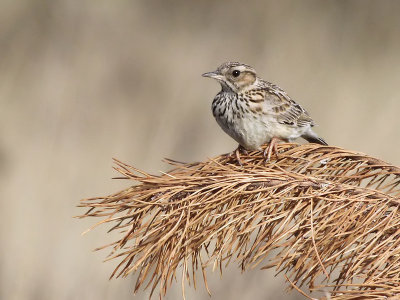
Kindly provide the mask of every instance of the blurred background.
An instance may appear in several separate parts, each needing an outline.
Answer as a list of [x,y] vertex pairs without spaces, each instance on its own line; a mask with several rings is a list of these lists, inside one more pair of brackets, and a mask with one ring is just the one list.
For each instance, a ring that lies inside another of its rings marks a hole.
[[[260,76],[280,86],[307,109],[319,126],[315,130],[331,144],[369,154],[399,165],[400,129],[400,32],[400,1],[218,1],[26,0],[2,0],[0,4],[0,278],[0,299],[146,299],[148,290],[133,296],[133,277],[107,281],[116,262],[101,263],[108,251],[92,253],[93,248],[112,241],[105,228],[99,228],[82,237],[80,233],[99,220],[95,219],[76,220],[71,217],[85,212],[76,206],[81,198],[107,195],[127,187],[131,183],[110,179],[117,175],[112,169],[112,157],[151,172],[169,169],[160,159],[167,157],[182,161],[197,161],[233,150],[237,145],[217,126],[210,109],[211,101],[220,88],[217,82],[200,77],[202,73],[213,70],[224,61],[237,60],[254,66]],[[286,293],[282,274],[274,278],[274,271],[249,270],[243,274],[233,264],[222,276],[209,272],[209,283],[213,299],[304,299],[296,292]],[[187,299],[208,299],[199,273],[199,289],[186,288]],[[169,292],[166,299],[180,299],[180,284],[176,282]]]

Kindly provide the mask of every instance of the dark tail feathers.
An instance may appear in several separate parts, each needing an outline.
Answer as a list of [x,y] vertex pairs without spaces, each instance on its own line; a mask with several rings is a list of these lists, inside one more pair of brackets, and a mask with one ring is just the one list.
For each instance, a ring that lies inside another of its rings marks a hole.
[[312,136],[308,135],[306,136],[302,136],[304,139],[311,143],[314,143],[324,145],[328,145],[325,141],[325,140],[317,136]]

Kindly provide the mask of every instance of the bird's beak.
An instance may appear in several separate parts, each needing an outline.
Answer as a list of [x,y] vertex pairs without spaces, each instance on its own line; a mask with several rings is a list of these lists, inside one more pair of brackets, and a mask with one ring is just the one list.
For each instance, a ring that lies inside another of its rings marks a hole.
[[209,72],[202,74],[203,77],[207,77],[219,80],[223,77],[216,71],[213,72]]

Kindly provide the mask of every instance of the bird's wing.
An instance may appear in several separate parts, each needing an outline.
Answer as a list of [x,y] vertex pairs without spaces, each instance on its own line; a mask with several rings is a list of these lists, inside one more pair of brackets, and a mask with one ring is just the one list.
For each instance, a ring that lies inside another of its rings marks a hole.
[[265,101],[269,109],[269,113],[275,116],[277,121],[282,124],[286,124],[286,125],[303,127],[304,126],[314,126],[314,122],[305,109],[289,97],[283,90],[278,87],[274,85],[270,84],[268,87],[264,88],[265,96]]

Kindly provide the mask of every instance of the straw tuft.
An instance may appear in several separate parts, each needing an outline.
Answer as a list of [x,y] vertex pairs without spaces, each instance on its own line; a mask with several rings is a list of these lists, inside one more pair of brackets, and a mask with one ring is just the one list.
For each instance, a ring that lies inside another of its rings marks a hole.
[[[151,287],[151,295],[158,287],[161,298],[165,295],[179,268],[182,273],[182,289],[186,280],[196,286],[195,276],[196,270],[200,269],[207,289],[206,268],[222,269],[231,262],[237,263],[242,270],[255,267],[274,268],[277,273],[283,273],[289,285],[306,295],[313,291],[326,291],[329,299],[376,299],[400,296],[400,169],[375,158],[331,146],[282,144],[278,146],[279,158],[265,163],[261,152],[255,151],[241,157],[243,168],[238,165],[235,158],[222,155],[204,162],[188,164],[167,160],[175,169],[161,175],[150,175],[115,159],[115,169],[122,174],[121,178],[137,182],[133,186],[110,196],[82,200],[80,206],[89,209],[82,217],[102,217],[101,221],[95,225],[108,223],[112,225],[110,231],[118,230],[121,234],[120,240],[97,249],[111,247],[112,251],[108,259],[118,258],[121,260],[110,277],[124,277],[132,273],[137,273],[135,292],[142,287]],[[300,291],[300,287],[308,287],[307,292]]]

